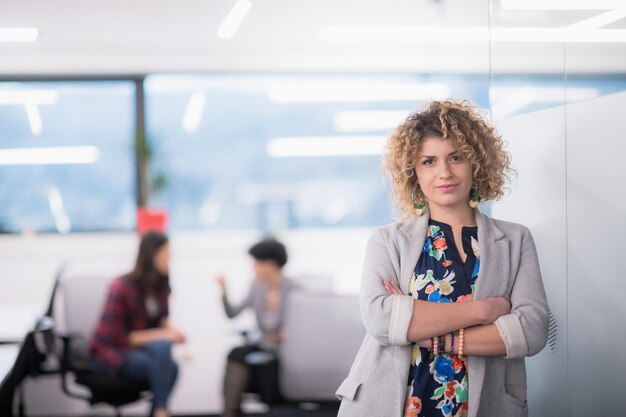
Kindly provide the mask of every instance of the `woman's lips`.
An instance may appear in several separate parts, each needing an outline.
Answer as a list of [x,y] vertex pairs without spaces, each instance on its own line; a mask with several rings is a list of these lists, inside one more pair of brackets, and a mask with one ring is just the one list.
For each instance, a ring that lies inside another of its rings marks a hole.
[[454,191],[457,187],[459,185],[453,184],[449,184],[447,185],[443,185],[436,188],[438,188],[444,192],[449,192]]

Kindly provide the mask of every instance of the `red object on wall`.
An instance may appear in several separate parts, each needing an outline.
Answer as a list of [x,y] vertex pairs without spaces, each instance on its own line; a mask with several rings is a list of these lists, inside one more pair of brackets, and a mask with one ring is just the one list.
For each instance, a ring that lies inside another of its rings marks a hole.
[[149,231],[154,230],[162,232],[166,232],[167,220],[167,212],[164,210],[155,210],[144,207],[139,207],[137,211],[137,232],[142,235]]

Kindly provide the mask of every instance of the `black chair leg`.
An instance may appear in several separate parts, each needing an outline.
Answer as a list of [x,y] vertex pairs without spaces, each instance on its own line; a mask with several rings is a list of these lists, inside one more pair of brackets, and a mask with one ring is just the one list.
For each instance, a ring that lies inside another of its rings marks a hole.
[[25,417],[26,415],[25,406],[24,391],[23,386],[21,383],[18,388],[19,397],[18,409],[18,413],[19,417]]

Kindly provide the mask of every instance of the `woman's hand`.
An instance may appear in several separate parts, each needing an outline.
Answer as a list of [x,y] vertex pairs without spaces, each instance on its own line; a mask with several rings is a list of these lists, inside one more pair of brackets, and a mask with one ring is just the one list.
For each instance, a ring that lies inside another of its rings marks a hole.
[[499,317],[511,313],[511,302],[507,298],[498,296],[500,297],[492,297],[478,302],[482,304],[483,311],[484,315],[483,324],[490,324],[496,321]]
[[172,341],[174,343],[183,343],[187,340],[185,334],[172,324],[172,322],[167,317],[162,320],[160,324],[162,333],[162,338]]
[[172,326],[166,329],[168,331],[167,334],[168,339],[175,343],[183,343],[187,340],[185,334],[178,329]]
[[281,343],[284,338],[284,330],[280,329],[280,330],[269,332],[266,333],[265,337],[270,341],[274,343]]
[[393,281],[383,279],[383,284],[385,289],[389,295],[403,295],[403,294],[399,287],[397,283]]
[[185,335],[179,330],[170,325],[167,326],[148,329],[131,331],[129,334],[129,342],[131,346],[143,346],[152,342],[162,340],[168,340],[174,343],[184,343],[186,339]]
[[222,296],[226,296],[226,291],[227,293],[225,278],[223,275],[219,275],[216,279],[216,281],[220,288],[222,295]]

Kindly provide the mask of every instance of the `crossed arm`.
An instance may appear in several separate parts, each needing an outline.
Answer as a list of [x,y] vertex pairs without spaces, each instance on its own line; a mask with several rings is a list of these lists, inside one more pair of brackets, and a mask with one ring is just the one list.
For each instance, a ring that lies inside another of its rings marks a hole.
[[[449,333],[464,328],[464,344],[463,353],[467,355],[480,356],[505,356],[507,353],[505,344],[494,322],[500,316],[510,313],[511,305],[505,297],[495,297],[482,301],[475,301],[471,300],[455,303],[437,303],[420,300],[415,300],[413,304],[413,311],[407,335],[407,340],[425,348],[431,348],[431,338],[437,336],[446,336],[446,345],[449,349],[452,339]],[[388,280],[383,280],[383,284],[388,295],[404,295],[396,283]],[[459,343],[457,338],[454,343],[453,353],[459,353]]]
[[[520,258],[516,273],[515,282],[507,298],[499,297],[455,303],[437,303],[419,300],[402,293],[398,287],[397,276],[401,268],[394,242],[379,229],[372,234],[367,246],[360,292],[360,308],[363,322],[369,334],[382,345],[404,345],[413,342],[430,347],[430,337],[446,335],[463,327],[465,333],[464,354],[479,356],[503,356],[508,359],[532,356],[541,351],[546,344],[548,332],[548,307],[539,267],[535,245],[529,230],[524,230],[518,247]],[[459,348],[455,342],[455,352]]]
[[159,327],[148,329],[131,331],[129,334],[129,341],[130,345],[136,347],[145,345],[155,341],[164,340],[169,340],[175,343],[183,343],[186,339],[185,335],[177,328],[173,325],[169,319],[166,317],[161,320]]

